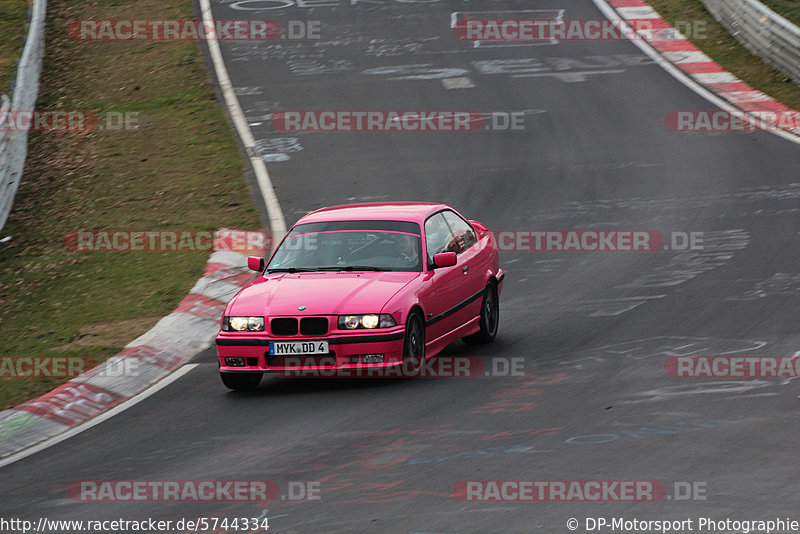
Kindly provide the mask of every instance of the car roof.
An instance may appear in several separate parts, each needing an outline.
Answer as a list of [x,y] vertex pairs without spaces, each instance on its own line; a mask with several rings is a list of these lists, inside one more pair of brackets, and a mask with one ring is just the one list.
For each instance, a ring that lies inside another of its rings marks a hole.
[[412,202],[378,202],[372,203],[350,204],[321,208],[301,218],[298,223],[324,222],[342,220],[385,220],[408,221],[422,223],[430,215],[443,209],[452,209],[449,205],[438,203]]

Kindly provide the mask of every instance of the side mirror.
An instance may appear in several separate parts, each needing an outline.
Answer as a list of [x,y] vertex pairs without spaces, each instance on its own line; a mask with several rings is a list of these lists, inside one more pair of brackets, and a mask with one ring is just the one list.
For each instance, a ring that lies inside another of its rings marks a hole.
[[442,252],[434,255],[433,259],[434,265],[437,268],[454,266],[457,262],[457,254],[454,252]]
[[250,270],[261,272],[265,269],[265,261],[263,257],[256,257],[250,256],[247,261],[247,265]]
[[478,221],[473,220],[469,220],[470,224],[478,231],[480,232],[484,232],[488,230],[488,227],[484,224]]

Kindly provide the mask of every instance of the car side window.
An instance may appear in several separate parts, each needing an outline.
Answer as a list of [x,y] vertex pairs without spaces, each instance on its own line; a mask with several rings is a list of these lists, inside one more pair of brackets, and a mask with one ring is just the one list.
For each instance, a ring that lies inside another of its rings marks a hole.
[[450,231],[448,247],[448,251],[452,251],[459,254],[473,245],[477,242],[477,237],[471,226],[463,219],[452,211],[441,212],[449,227]]
[[441,212],[430,217],[425,223],[425,233],[428,265],[433,265],[433,256],[438,253],[449,251],[448,246],[450,242],[450,229]]

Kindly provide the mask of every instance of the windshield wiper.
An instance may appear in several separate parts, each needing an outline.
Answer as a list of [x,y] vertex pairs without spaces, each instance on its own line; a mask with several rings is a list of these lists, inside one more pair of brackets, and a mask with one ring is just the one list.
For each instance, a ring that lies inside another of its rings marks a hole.
[[386,268],[382,268],[371,266],[332,266],[330,267],[319,267],[318,270],[323,271],[390,271],[393,269]]
[[267,269],[267,273],[287,273],[308,272],[312,272],[320,269],[314,268],[301,268],[291,267],[289,268],[279,268]]

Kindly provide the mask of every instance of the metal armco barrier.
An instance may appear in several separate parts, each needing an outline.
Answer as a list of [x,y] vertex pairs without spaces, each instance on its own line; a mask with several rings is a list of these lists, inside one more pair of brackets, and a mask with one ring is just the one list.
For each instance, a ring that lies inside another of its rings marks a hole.
[[800,28],[790,22],[756,0],[702,0],[707,10],[738,40],[751,51],[792,78],[795,83],[800,84]]
[[[44,53],[44,30],[47,4],[46,0],[33,0],[31,19],[25,46],[18,67],[13,97],[11,101],[3,94],[0,112],[4,115],[10,112],[34,110],[38,93],[39,81]],[[4,226],[12,207],[14,198],[21,179],[27,153],[28,131],[5,131],[0,127],[0,231]]]

